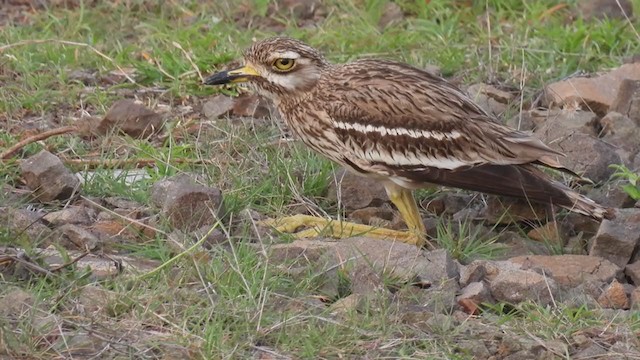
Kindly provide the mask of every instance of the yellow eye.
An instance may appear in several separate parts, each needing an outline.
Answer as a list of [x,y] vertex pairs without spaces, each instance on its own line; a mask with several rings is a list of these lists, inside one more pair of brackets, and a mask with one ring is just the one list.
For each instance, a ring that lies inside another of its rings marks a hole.
[[276,70],[283,71],[287,71],[292,69],[295,63],[295,60],[287,58],[279,58],[281,59],[276,59],[273,64],[273,66]]

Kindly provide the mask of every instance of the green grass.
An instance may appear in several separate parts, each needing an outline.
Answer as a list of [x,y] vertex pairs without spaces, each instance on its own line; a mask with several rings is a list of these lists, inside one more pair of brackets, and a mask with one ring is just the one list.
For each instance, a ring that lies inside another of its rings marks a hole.
[[[57,136],[28,146],[0,168],[0,183],[21,187],[18,161],[44,149],[74,159],[120,160],[157,159],[157,167],[140,170],[147,178],[130,184],[125,180],[135,169],[127,168],[117,176],[110,165],[75,169],[86,173],[83,196],[120,196],[148,205],[150,185],[165,177],[183,173],[195,174],[204,183],[222,188],[226,208],[233,217],[248,208],[269,216],[278,216],[301,204],[336,217],[341,209],[325,197],[335,166],[299,144],[278,144],[279,131],[271,121],[206,121],[198,110],[204,100],[217,93],[237,95],[237,88],[202,87],[198,72],[205,76],[238,57],[252,39],[273,35],[263,20],[273,1],[247,0],[249,27],[235,24],[238,2],[181,0],[165,2],[135,1],[81,3],[77,8],[54,7],[36,11],[26,24],[0,27],[0,137],[0,148],[10,147],[23,137],[23,128],[53,127],[82,123],[87,115],[102,116],[117,99],[134,96],[149,106],[167,106],[167,136],[151,142],[116,135],[87,139],[74,135]],[[376,298],[366,299],[358,310],[337,315],[317,298],[318,285],[312,272],[297,274],[254,249],[262,244],[246,244],[240,236],[232,237],[229,246],[186,254],[143,280],[121,277],[96,283],[112,295],[102,298],[103,309],[86,315],[78,310],[83,290],[93,283],[84,269],[71,266],[52,279],[35,276],[27,280],[0,274],[0,298],[10,291],[9,285],[21,287],[34,296],[36,304],[15,321],[0,317],[0,356],[48,359],[63,358],[71,348],[77,350],[83,333],[103,347],[107,346],[124,359],[137,356],[177,358],[250,358],[262,350],[302,359],[333,358],[473,358],[460,342],[477,336],[494,345],[499,334],[510,333],[524,341],[559,341],[570,348],[576,335],[596,327],[595,341],[603,341],[616,334],[639,333],[640,321],[637,314],[612,318],[597,309],[498,304],[489,307],[476,319],[447,318],[447,322],[407,321],[395,302]],[[565,8],[549,12],[558,1],[476,1],[470,6],[446,0],[397,1],[407,17],[384,30],[378,26],[386,2],[381,0],[332,0],[325,2],[327,16],[312,27],[301,26],[286,13],[272,16],[283,24],[287,33],[323,50],[332,62],[345,62],[364,56],[398,59],[417,66],[438,65],[444,75],[460,83],[491,82],[521,89],[526,102],[545,84],[581,70],[592,72],[620,65],[623,59],[640,51],[636,25],[625,20],[568,21],[578,1],[571,0]],[[485,239],[467,223],[455,232],[449,222],[438,226],[438,243],[462,261],[495,256],[497,249],[494,238]],[[166,263],[177,254],[162,234],[146,242],[119,247],[131,255]],[[51,325],[36,322],[49,312],[57,316],[55,329],[65,329],[64,341],[48,347]],[[0,225],[0,243],[25,246],[27,238]],[[86,85],[73,76],[75,71],[95,72],[95,84]],[[175,159],[203,160],[207,163],[180,162]],[[420,198],[433,195],[426,190],[419,193]],[[640,0],[633,0],[636,11],[640,10]],[[489,8],[489,21],[481,21]]]

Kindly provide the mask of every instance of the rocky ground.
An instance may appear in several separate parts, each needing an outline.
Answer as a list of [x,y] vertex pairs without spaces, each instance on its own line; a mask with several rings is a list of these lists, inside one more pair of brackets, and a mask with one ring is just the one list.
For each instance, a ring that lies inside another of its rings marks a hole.
[[[273,215],[259,206],[239,208],[229,201],[237,192],[223,176],[216,184],[196,171],[165,172],[174,176],[155,176],[157,168],[186,165],[223,169],[247,159],[236,142],[225,142],[213,156],[166,159],[155,156],[122,160],[131,150],[121,138],[134,138],[152,147],[198,134],[200,141],[216,141],[218,135],[241,127],[243,134],[286,133],[268,101],[249,93],[231,96],[222,94],[171,101],[156,96],[155,89],[121,90],[109,109],[72,110],[64,121],[55,114],[23,116],[20,122],[0,121],[6,134],[21,134],[21,141],[3,143],[0,155],[11,181],[1,186],[0,227],[0,357],[77,358],[199,358],[228,347],[215,342],[236,341],[231,331],[209,334],[200,325],[218,321],[226,330],[241,319],[256,329],[245,349],[258,359],[332,357],[332,353],[306,353],[301,344],[282,351],[284,327],[291,326],[294,332],[329,326],[351,342],[334,346],[366,358],[411,356],[415,358],[443,357],[509,359],[593,358],[640,358],[640,200],[635,197],[633,177],[640,169],[640,60],[631,56],[615,68],[571,76],[546,84],[527,100],[511,87],[493,83],[460,84],[482,107],[514,127],[533,132],[546,143],[568,155],[559,161],[594,183],[572,185],[596,201],[616,209],[616,219],[600,221],[527,203],[448,189],[419,193],[424,220],[435,251],[361,236],[338,241],[324,238],[292,239],[259,225],[259,220]],[[288,214],[342,213],[350,221],[401,229],[403,225],[380,185],[338,169],[324,174],[328,185],[318,189],[321,206],[302,195],[286,206]],[[78,68],[67,75],[90,88],[129,82],[130,73],[125,68],[102,74]],[[327,8],[312,1],[286,2],[267,9],[267,14],[291,8],[304,27],[328,16]],[[94,177],[95,169],[108,170],[123,188],[145,184],[143,197],[115,195]],[[59,137],[95,150],[100,156],[77,157],[44,144]],[[206,320],[193,315],[200,309],[219,307],[222,314],[245,300],[256,306],[241,316],[210,315]],[[282,162],[295,161],[296,142],[276,134],[268,145],[282,150]],[[608,2],[584,2],[574,15],[586,21],[599,17]],[[379,24],[382,29],[405,19],[398,5],[390,1]],[[40,9],[20,1],[10,4],[17,10],[0,19],[6,22],[29,21],[23,14]],[[282,181],[294,182],[320,175],[293,168]],[[265,164],[247,178],[266,177],[279,163]],[[113,155],[99,152],[106,142],[115,143]],[[434,353],[429,344],[440,342],[447,348]],[[631,170],[623,177],[613,165],[621,165]],[[262,26],[277,30],[281,23],[264,22]],[[357,325],[364,320],[378,324],[365,329]],[[250,18],[236,13],[238,23]],[[544,337],[535,327],[547,330]],[[616,6],[608,16],[616,16]]]

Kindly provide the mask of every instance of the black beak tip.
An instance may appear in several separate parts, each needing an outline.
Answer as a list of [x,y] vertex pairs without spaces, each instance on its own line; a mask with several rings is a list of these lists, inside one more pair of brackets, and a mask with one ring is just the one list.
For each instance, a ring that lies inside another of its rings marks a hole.
[[229,75],[228,72],[224,71],[212,75],[203,80],[203,84],[206,85],[221,85],[229,83],[232,80]]

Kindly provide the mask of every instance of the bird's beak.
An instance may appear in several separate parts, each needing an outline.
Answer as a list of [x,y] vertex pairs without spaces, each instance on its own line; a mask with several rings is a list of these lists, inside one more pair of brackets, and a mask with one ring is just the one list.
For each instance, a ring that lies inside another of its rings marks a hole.
[[204,85],[219,85],[231,83],[235,83],[246,82],[252,77],[256,76],[260,76],[257,70],[253,67],[249,65],[246,65],[243,67],[232,70],[219,72],[208,77],[204,81]]

